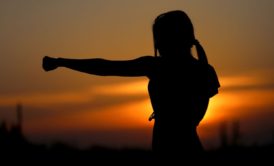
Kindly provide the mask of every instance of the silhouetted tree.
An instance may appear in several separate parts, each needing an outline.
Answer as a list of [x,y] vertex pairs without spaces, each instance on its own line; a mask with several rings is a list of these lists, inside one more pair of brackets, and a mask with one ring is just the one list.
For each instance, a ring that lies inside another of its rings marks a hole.
[[228,142],[227,129],[227,125],[224,121],[223,123],[221,123],[219,132],[220,136],[220,147],[223,148],[227,147],[228,146]]
[[23,113],[22,106],[19,102],[16,107],[17,119],[17,124],[18,130],[22,133],[23,118]]
[[233,146],[237,146],[239,145],[240,137],[241,139],[240,126],[239,121],[234,121],[232,125],[232,144]]
[[7,139],[8,135],[8,129],[6,123],[7,122],[2,122],[0,126],[0,148],[1,150],[5,150],[7,147],[8,141],[8,137]]

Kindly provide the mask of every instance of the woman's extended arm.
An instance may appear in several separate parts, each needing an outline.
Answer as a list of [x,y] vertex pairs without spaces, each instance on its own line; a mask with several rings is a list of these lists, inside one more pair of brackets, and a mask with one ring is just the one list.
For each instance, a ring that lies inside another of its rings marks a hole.
[[54,58],[46,56],[45,56],[43,59],[43,68],[46,72],[47,71],[53,70],[59,67],[65,67],[74,70],[86,73],[103,76],[148,76],[151,71],[154,65],[154,57],[150,56],[146,56],[131,60],[117,61],[101,59],[98,58],[94,59],[76,59]]

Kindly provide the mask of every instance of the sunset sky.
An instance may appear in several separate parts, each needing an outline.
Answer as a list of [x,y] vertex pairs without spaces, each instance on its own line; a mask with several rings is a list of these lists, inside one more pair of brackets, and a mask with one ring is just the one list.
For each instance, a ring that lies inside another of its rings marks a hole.
[[240,126],[241,137],[240,141],[244,144],[267,143],[274,140],[274,8],[274,0],[232,0],[228,1],[210,0],[99,0],[56,0],[52,1],[18,0],[0,0],[0,122],[6,121],[9,125],[16,123],[16,104],[21,103],[23,107],[23,131],[28,139],[36,143],[51,143],[57,141],[61,141],[81,147],[86,147],[90,145],[100,145],[114,147],[135,147],[150,148],[152,132],[153,121],[149,122],[148,118],[152,111],[147,91],[148,78],[104,77],[85,74],[62,68],[52,72],[43,72],[41,65],[43,56],[75,58],[102,58],[116,60],[132,59],[145,55],[153,55],[152,27],[153,21],[157,15],[170,10],[183,10],[188,14],[194,25],[196,37],[205,48],[210,64],[215,67],[221,84],[220,93],[212,98],[207,112],[198,129],[202,143],[208,149],[219,146],[219,129],[222,124],[226,123],[229,136],[234,122],[238,122]]

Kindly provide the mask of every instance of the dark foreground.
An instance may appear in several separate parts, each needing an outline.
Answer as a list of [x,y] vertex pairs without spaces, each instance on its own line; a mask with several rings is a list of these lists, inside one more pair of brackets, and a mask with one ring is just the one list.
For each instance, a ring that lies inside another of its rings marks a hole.
[[[173,156],[163,156],[159,158],[155,157],[151,151],[139,149],[111,149],[100,147],[93,147],[85,150],[81,150],[62,144],[55,144],[51,146],[40,145],[36,145],[25,142],[20,144],[2,144],[0,148],[1,156],[0,164],[5,163],[5,165],[15,163],[40,165],[41,164],[66,164],[89,165],[104,165],[108,164],[117,165],[157,165],[162,162],[177,163],[178,161],[184,163],[184,162],[202,163],[216,164],[220,165],[227,164],[236,164],[240,163],[247,164],[252,164],[256,163],[266,165],[272,165],[274,160],[274,146],[272,145],[256,147],[258,146],[246,147],[238,146],[222,148],[215,150],[207,151],[203,157],[199,158],[196,156],[189,156],[185,158],[186,154],[175,153],[180,157],[175,161]],[[167,160],[163,160],[164,157]]]
[[184,154],[181,152],[167,152],[165,156],[155,156],[150,150],[136,149],[113,149],[101,147],[93,147],[85,149],[78,149],[62,143],[57,143],[50,145],[52,146],[34,144],[28,141],[21,132],[20,128],[16,127],[10,130],[6,129],[5,125],[0,125],[0,165],[24,164],[25,165],[53,165],[57,164],[90,165],[164,165],[180,165],[186,163],[188,164],[185,165],[208,164],[216,165],[246,164],[274,165],[274,143],[263,146],[243,146],[236,144],[228,146],[227,144],[221,148],[214,150],[207,151],[203,156],[196,156],[188,154]]

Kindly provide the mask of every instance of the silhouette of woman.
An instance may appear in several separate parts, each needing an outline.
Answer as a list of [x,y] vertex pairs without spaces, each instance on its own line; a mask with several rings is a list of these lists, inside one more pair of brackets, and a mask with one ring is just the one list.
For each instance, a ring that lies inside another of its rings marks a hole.
[[[43,67],[45,71],[55,70],[58,67],[64,67],[91,74],[103,76],[127,76],[132,77],[141,76],[145,76],[149,78],[148,90],[154,112],[149,120],[155,119],[153,131],[152,149],[159,154],[181,153],[184,152],[190,154],[203,152],[203,147],[199,139],[196,129],[199,123],[202,119],[207,109],[208,104],[211,97],[218,93],[218,89],[220,86],[217,76],[213,67],[208,64],[207,58],[203,48],[195,38],[193,26],[190,19],[185,12],[177,10],[164,13],[157,17],[153,25],[154,49],[155,56],[143,56],[136,59],[120,61],[116,61],[101,59],[75,59],[53,58],[47,56],[43,58]],[[198,58],[193,57],[191,53],[191,49],[194,44],[196,47]]]

